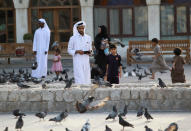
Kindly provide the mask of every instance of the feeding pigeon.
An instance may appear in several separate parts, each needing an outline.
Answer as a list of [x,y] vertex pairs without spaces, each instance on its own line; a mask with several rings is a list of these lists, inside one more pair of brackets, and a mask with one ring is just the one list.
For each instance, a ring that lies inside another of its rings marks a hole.
[[165,83],[163,82],[161,78],[158,78],[159,82],[159,86],[162,88],[167,87]]
[[70,80],[66,82],[66,84],[65,88],[70,88],[72,85],[74,78],[70,78],[72,79],[68,79]]
[[57,116],[53,118],[49,119],[49,121],[51,121],[60,122],[68,116],[68,113],[66,109],[64,112],[62,112]]
[[90,127],[89,118],[87,121],[83,126],[81,130],[82,131],[90,131]]
[[8,127],[7,126],[4,130],[4,131],[8,131]]
[[119,115],[118,114],[119,120],[119,124],[123,126],[123,131],[125,127],[130,127],[134,128],[134,125],[133,125],[126,121]]
[[165,131],[178,131],[178,127],[177,123],[172,123],[168,126],[169,127],[164,130]]
[[30,88],[31,87],[23,83],[19,82],[18,81],[17,86],[20,87],[22,89],[26,88]]
[[124,111],[119,114],[119,115],[125,117],[128,112],[127,109],[127,105],[125,105],[123,110]]
[[154,131],[152,129],[147,126],[145,126],[145,131]]
[[147,109],[148,108],[145,108],[145,112],[144,115],[147,120],[152,119],[154,118],[149,114],[149,113]]
[[140,107],[140,108],[137,113],[137,117],[142,117],[143,113],[144,113],[143,108],[144,107]]
[[14,109],[16,110],[13,110],[12,114],[17,118],[19,116],[26,116],[26,114],[21,112],[19,109]]
[[44,120],[45,116],[46,118],[47,112],[46,111],[44,112],[39,112],[34,115],[37,116],[39,118]]
[[24,122],[22,118],[22,114],[17,121],[16,124],[15,129],[20,129],[21,130],[24,124]]
[[65,131],[73,131],[67,128],[65,128]]
[[118,113],[117,110],[116,106],[113,106],[113,110],[112,111],[106,118],[106,120],[111,119],[113,119],[114,120]]
[[105,131],[111,131],[113,130],[106,125],[105,127],[106,127]]

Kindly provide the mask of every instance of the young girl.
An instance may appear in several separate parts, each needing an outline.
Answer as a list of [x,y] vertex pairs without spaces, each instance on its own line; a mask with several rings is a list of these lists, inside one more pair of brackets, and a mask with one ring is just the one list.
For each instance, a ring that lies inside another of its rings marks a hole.
[[154,59],[150,68],[151,72],[152,72],[152,76],[151,79],[155,79],[155,73],[158,72],[162,72],[166,70],[171,70],[169,66],[166,64],[165,60],[162,55],[162,52],[160,50],[160,45],[158,44],[158,40],[157,38],[153,38],[152,41],[154,48],[154,55],[153,59]]
[[185,63],[184,58],[180,56],[182,52],[180,48],[175,48],[174,51],[175,56],[174,56],[173,60],[173,64],[171,74],[172,83],[179,83],[177,82],[181,83],[185,83],[186,82],[184,72],[184,67],[183,67]]
[[110,45],[109,50],[110,50],[110,54],[107,57],[107,64],[106,69],[105,80],[109,81],[112,84],[119,84],[119,76],[121,79],[122,71],[121,56],[117,54],[117,49],[115,45]]
[[55,72],[58,79],[58,77],[60,72],[63,71],[62,65],[61,61],[60,50],[57,48],[55,52],[55,56],[54,56],[52,68],[51,67],[52,72]]

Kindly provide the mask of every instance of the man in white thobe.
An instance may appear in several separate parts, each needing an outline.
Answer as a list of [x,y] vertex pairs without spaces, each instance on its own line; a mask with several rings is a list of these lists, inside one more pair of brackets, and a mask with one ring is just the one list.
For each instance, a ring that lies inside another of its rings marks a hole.
[[36,70],[32,70],[32,77],[37,78],[43,78],[47,76],[47,62],[48,52],[50,40],[50,30],[45,20],[43,19],[39,19],[39,25],[40,27],[35,31],[33,43],[33,50],[36,57],[36,59],[37,65],[38,65]]
[[89,56],[92,49],[92,44],[91,37],[86,34],[85,33],[85,27],[86,25],[84,21],[80,21],[76,23],[73,28],[73,36],[70,38],[68,46],[68,53],[73,56],[73,68],[74,74],[75,84],[91,84],[90,69],[90,65]]

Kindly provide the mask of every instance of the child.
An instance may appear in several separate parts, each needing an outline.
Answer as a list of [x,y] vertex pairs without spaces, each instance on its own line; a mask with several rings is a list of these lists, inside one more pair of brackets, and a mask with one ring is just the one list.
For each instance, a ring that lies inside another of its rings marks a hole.
[[152,41],[154,48],[154,55],[153,59],[154,59],[150,68],[151,72],[152,72],[152,76],[151,79],[155,79],[155,73],[158,72],[162,72],[166,70],[171,70],[169,66],[166,64],[165,60],[162,55],[162,52],[160,50],[160,45],[158,44],[158,40],[157,38],[153,38]]
[[52,68],[51,67],[52,72],[55,72],[58,79],[58,77],[60,72],[63,71],[62,65],[61,61],[60,50],[57,48],[55,52],[55,56],[54,56]]
[[107,57],[107,62],[106,69],[105,80],[109,81],[112,84],[119,84],[119,76],[121,79],[122,67],[121,60],[121,56],[117,54],[117,49],[115,45],[110,45],[109,47],[110,53]]
[[184,72],[184,67],[183,67],[185,63],[184,58],[180,56],[182,52],[180,48],[175,48],[174,51],[175,56],[174,56],[173,60],[173,64],[171,73],[172,83],[179,83],[177,82],[181,83],[185,83],[186,82]]

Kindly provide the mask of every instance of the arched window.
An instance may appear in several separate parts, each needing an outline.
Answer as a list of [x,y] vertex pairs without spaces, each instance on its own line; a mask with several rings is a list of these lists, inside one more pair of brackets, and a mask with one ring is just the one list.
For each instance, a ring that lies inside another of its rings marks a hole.
[[8,43],[15,42],[15,12],[13,2],[12,0],[0,0],[0,43]]
[[38,27],[38,22],[37,22],[39,18],[45,18],[48,25],[51,30],[51,44],[55,41],[64,42],[68,42],[73,30],[73,24],[80,20],[81,18],[81,12],[79,0],[31,0],[30,2],[30,6],[29,13],[31,16],[29,22],[30,20],[30,25],[29,29],[33,34]]
[[95,0],[94,5],[94,25],[95,31],[94,33],[96,36],[97,32],[97,27],[100,25],[105,25],[108,27],[108,31],[110,35],[110,36],[115,37],[147,37],[148,35],[148,13],[146,4],[146,0]]
[[185,39],[187,37],[191,36],[191,0],[161,0],[161,7],[160,11],[161,16],[160,21],[161,19],[161,35],[162,39],[168,39],[168,37],[172,37],[173,36],[181,38],[181,37]]

